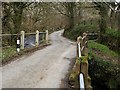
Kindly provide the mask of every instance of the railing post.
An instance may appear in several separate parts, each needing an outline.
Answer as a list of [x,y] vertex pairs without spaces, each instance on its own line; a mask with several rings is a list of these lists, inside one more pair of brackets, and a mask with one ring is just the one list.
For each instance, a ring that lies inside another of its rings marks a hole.
[[45,34],[42,34],[42,40],[43,42],[45,38]]
[[24,40],[25,32],[23,31],[21,31],[21,49],[24,49]]
[[81,62],[81,71],[84,75],[85,83],[85,89],[87,87],[88,83],[88,77],[87,79],[88,75],[88,61],[86,59],[86,62]]
[[81,50],[81,55],[83,55],[83,51],[84,47],[83,49],[84,44],[82,36],[80,39],[80,43],[81,47],[80,46]]
[[48,30],[46,30],[46,43],[48,43]]
[[77,56],[80,57],[81,57],[81,44],[80,46],[81,43],[80,42],[82,38],[80,35],[77,39]]
[[19,54],[20,50],[20,33],[18,33],[17,36],[17,51]]
[[39,31],[37,29],[36,34],[36,47],[38,47],[39,43]]
[[83,47],[84,45],[83,52],[84,57],[87,53],[87,48],[86,50],[87,42],[87,33],[83,33]]
[[80,90],[85,90],[85,84],[84,77],[83,73],[80,73],[79,76],[79,81],[80,85],[78,86],[80,86]]

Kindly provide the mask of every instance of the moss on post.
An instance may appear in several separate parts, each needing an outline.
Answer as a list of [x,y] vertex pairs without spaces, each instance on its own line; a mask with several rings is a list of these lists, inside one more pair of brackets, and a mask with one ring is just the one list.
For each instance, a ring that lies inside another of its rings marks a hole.
[[80,60],[77,58],[74,66],[72,70],[71,71],[69,78],[69,83],[72,87],[76,87],[79,88],[78,84],[79,86],[79,76],[78,78],[80,71]]

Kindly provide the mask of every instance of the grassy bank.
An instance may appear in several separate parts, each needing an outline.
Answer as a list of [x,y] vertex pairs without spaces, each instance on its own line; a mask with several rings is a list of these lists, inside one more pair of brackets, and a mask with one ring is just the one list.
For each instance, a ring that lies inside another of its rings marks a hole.
[[16,51],[16,47],[14,46],[9,46],[11,47],[6,47],[2,48],[2,58],[1,56],[2,60],[3,60],[7,59],[11,57],[17,53]]
[[115,52],[109,49],[110,48],[106,46],[98,43],[93,40],[91,40],[88,42],[88,46],[91,53],[94,53],[91,51],[98,51],[106,55],[114,57],[118,57],[119,56],[118,53]]
[[117,90],[120,86],[120,70],[118,62],[119,62],[118,60],[119,54],[111,50],[106,46],[98,43],[92,40],[93,41],[89,41],[88,43],[89,55],[89,74],[91,78],[92,82],[92,85],[94,89],[104,89],[102,88],[107,89],[113,89],[113,88]]

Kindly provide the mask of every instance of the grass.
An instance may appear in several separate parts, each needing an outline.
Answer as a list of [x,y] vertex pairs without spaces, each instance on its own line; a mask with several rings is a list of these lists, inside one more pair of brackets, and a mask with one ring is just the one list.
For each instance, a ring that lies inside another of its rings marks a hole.
[[119,56],[118,53],[115,52],[111,50],[106,46],[98,43],[93,40],[89,40],[88,42],[88,46],[89,50],[96,49],[94,50],[99,50],[100,52],[109,56],[118,57]]
[[8,58],[14,55],[15,53],[16,55],[16,47],[14,46],[10,46],[12,47],[8,47],[2,48],[2,57],[1,56],[0,58],[2,58],[2,61],[3,60]]
[[9,47],[5,47],[2,49],[2,53],[0,53],[1,54],[2,54],[0,57],[1,58],[2,57],[1,61],[2,59],[2,62],[3,66],[4,65],[10,62],[15,60],[17,58],[21,57],[21,56],[26,54],[26,55],[41,49],[51,44],[50,43],[49,41],[46,45],[46,43],[44,40],[43,43],[42,41],[38,47],[34,47],[23,49],[25,50],[20,50],[20,51],[18,54],[16,51],[16,47],[14,46]]
[[[104,58],[102,57],[106,57],[106,56],[110,58],[111,60],[111,58],[115,59],[112,57],[118,57],[119,55],[119,54],[111,50],[106,46],[98,43],[93,40],[89,40],[88,42],[89,54],[89,74],[91,78],[92,82],[92,85],[94,89],[104,89],[102,88],[107,89],[115,88],[113,89],[117,90],[118,90],[118,89],[120,86],[120,72],[119,74],[120,70],[119,65],[117,65],[112,62],[107,60],[109,58]],[[99,56],[99,53],[95,54],[97,53],[94,53],[94,51],[100,52],[103,54]]]

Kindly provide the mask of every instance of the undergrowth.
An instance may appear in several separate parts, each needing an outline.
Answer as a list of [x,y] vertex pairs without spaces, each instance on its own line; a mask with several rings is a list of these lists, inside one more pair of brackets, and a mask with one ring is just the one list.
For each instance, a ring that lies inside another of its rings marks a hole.
[[117,90],[120,86],[120,70],[119,65],[113,64],[113,63],[106,60],[104,60],[104,58],[97,56],[99,55],[94,54],[94,51],[93,50],[95,49],[105,54],[106,55],[117,57],[118,55],[118,54],[111,50],[106,46],[98,43],[92,40],[88,42],[89,56],[89,74],[91,78],[92,82],[93,89],[100,89],[98,90],[105,89],[113,89],[113,88]]

